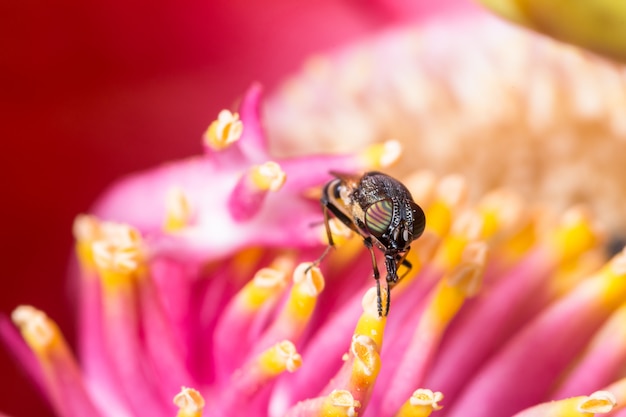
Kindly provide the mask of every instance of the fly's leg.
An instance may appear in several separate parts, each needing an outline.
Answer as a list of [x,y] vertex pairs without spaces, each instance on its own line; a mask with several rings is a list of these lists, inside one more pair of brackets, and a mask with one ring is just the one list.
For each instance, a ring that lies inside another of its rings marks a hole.
[[[378,268],[375,254],[373,248],[372,238],[368,237],[364,239],[364,243],[370,252],[373,270],[374,278],[376,282],[377,296],[377,305],[379,317],[383,316],[382,302],[380,280],[380,273]],[[387,285],[387,307],[385,315],[386,316],[388,312],[389,300],[389,288]]]
[[323,209],[324,223],[328,241],[328,245],[325,249],[323,253],[314,261],[309,265],[305,271],[306,274],[311,268],[319,266],[322,261],[335,246],[332,236],[332,234],[329,223],[329,215],[327,206],[324,203],[322,207]]
[[410,250],[410,246],[402,255],[396,255],[396,265],[401,265],[407,268],[407,270],[400,276],[398,278],[392,285],[392,288],[400,281],[407,276],[410,271],[411,271],[413,266],[412,265],[408,260],[406,260],[408,254]]

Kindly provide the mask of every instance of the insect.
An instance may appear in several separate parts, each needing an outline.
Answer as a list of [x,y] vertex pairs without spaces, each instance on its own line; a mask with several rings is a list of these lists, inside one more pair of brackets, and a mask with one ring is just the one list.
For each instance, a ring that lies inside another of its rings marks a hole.
[[[399,181],[385,174],[373,171],[365,173],[361,176],[330,171],[335,178],[325,185],[320,201],[323,209],[324,221],[329,245],[314,264],[319,264],[334,245],[329,224],[329,213],[362,237],[365,245],[370,252],[374,276],[377,288],[377,304],[379,316],[383,316],[380,280],[380,275],[373,247],[378,247],[384,254],[386,271],[387,295],[384,316],[388,315],[390,303],[390,289],[398,283],[410,270],[412,266],[406,259],[411,243],[423,234],[426,220],[423,210],[416,204],[407,188]],[[402,276],[398,278],[398,268],[401,264],[409,268]]]

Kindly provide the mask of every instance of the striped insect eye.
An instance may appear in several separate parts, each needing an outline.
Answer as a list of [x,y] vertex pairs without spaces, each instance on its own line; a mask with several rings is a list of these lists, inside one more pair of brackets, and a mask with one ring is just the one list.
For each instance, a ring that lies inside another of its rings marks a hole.
[[393,205],[391,199],[384,199],[370,205],[367,209],[365,215],[365,222],[368,229],[372,234],[380,236],[386,233],[392,221],[393,215]]

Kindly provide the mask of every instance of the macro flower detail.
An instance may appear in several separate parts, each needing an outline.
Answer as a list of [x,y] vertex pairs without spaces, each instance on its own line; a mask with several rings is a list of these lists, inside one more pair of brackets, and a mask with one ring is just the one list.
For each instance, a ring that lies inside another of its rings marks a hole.
[[[380,141],[358,152],[328,155],[276,156],[270,152],[259,111],[261,88],[255,85],[246,93],[238,113],[223,110],[204,136],[204,154],[124,178],[100,197],[90,212],[75,219],[78,336],[76,353],[71,350],[54,321],[41,311],[26,305],[16,308],[10,319],[0,316],[0,335],[61,417],[206,416],[374,416],[521,417],[626,415],[626,336],[626,250],[606,256],[606,233],[597,223],[600,218],[584,204],[572,204],[560,211],[499,184],[490,176],[478,185],[478,170],[489,164],[474,155],[470,175],[442,174],[415,168],[416,153],[406,151],[401,140]],[[411,166],[399,177],[426,214],[426,229],[405,258],[412,266],[394,289],[389,316],[380,316],[371,259],[360,238],[333,218],[329,225],[336,246],[318,266],[316,262],[328,244],[319,196],[332,171],[359,172],[384,170],[401,156]],[[495,114],[493,107],[474,106],[475,90],[458,80],[459,87],[443,93],[470,108],[462,126],[481,130]],[[524,114],[537,131],[558,131],[551,118],[535,107]],[[335,135],[363,128],[358,117],[338,126],[318,125]],[[454,150],[450,143],[430,151],[438,169]],[[378,102],[368,102],[376,115],[394,125],[395,115]],[[432,107],[402,91],[402,102],[423,111]],[[583,99],[576,111],[589,111],[596,123],[603,113]],[[365,79],[356,77],[343,87],[355,98]],[[614,133],[624,131],[612,108],[608,116]],[[418,85],[442,107],[441,96],[423,83]],[[365,131],[378,133],[374,119]],[[423,142],[434,144],[432,131]],[[621,219],[612,211],[611,225]],[[517,112],[503,107],[507,117]],[[278,99],[269,108],[285,105]]]

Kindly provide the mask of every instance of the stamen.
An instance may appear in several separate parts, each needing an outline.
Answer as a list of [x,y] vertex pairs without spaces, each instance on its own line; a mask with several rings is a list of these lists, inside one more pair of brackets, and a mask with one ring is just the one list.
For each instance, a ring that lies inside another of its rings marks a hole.
[[286,175],[276,162],[270,161],[261,165],[257,165],[252,167],[241,177],[230,195],[228,202],[230,213],[235,220],[240,221],[248,220],[255,216],[261,209],[267,195],[270,191],[274,192],[279,190],[285,182]]
[[181,392],[174,397],[173,402],[179,409],[176,417],[201,417],[205,405],[205,401],[202,395],[197,390],[190,388],[182,387]]
[[361,406],[360,402],[354,399],[353,395],[348,390],[333,390],[326,398],[322,405],[320,416],[329,417],[356,417],[358,414],[357,408],[358,410]]
[[513,417],[550,417],[557,416],[586,417],[597,414],[603,414],[608,413],[614,409],[617,404],[617,402],[613,394],[607,391],[597,391],[588,396],[582,396],[572,397],[560,400],[547,402],[536,405],[519,412]]
[[235,142],[241,137],[243,130],[243,124],[239,119],[239,115],[236,113],[232,113],[228,110],[222,110],[218,115],[217,120],[213,121],[210,125],[204,136],[204,144],[213,149],[218,151],[227,148]]
[[23,337],[31,348],[36,352],[41,352],[46,349],[51,348],[61,335],[56,325],[49,319],[45,313],[31,306],[22,305],[17,307],[11,314],[12,321],[20,330]]
[[138,231],[130,226],[121,224],[105,222],[101,224],[101,228],[102,234],[101,238],[92,243],[92,248],[95,264],[101,272],[105,272],[116,273],[126,275],[135,272],[141,265],[142,260],[141,237]]
[[300,263],[293,272],[293,284],[289,296],[281,310],[270,326],[256,344],[257,348],[263,349],[277,340],[287,339],[297,344],[310,320],[316,306],[318,297],[324,289],[324,278],[318,267],[314,266],[310,263]]
[[617,404],[617,400],[613,394],[607,391],[597,391],[593,393],[578,406],[578,411],[585,413],[607,413],[611,411]]
[[86,391],[81,374],[75,359],[57,324],[53,321],[43,312],[33,307],[24,305],[16,308],[11,315],[12,321],[18,328],[24,340],[36,356],[41,372],[37,375],[43,379],[38,381],[42,386],[55,410],[55,414],[62,415],[99,415]]
[[464,202],[467,194],[467,186],[465,180],[459,176],[448,176],[441,180],[437,187],[436,194],[431,204],[426,208],[425,213],[427,220],[428,218],[426,229],[441,238],[445,236],[448,232],[452,223],[453,215]]
[[364,393],[372,390],[380,369],[381,364],[379,352],[381,347],[372,339],[367,336],[354,334],[350,351],[351,355],[354,359],[353,361],[350,381],[348,384],[348,390],[354,395],[358,395],[363,403],[367,403],[367,397],[362,398]]
[[288,340],[283,340],[260,353],[250,360],[240,369],[234,372],[229,383],[224,385],[222,391],[219,395],[220,399],[217,406],[221,409],[215,415],[229,415],[228,411],[231,410],[240,403],[249,401],[258,392],[279,375],[286,371],[290,372],[294,372],[302,365],[302,359],[296,350],[294,344]]
[[324,289],[324,277],[318,267],[314,266],[312,268],[310,263],[302,263],[296,267],[293,276],[294,285],[286,305],[286,314],[295,318],[308,319],[313,312],[317,298]]
[[237,338],[233,338],[232,334],[243,335],[248,337],[252,324],[264,307],[270,307],[276,303],[286,288],[288,276],[293,270],[293,262],[291,258],[281,256],[269,267],[260,269],[254,276],[235,296],[222,312],[216,327],[214,337],[214,356],[221,359],[215,363],[215,370],[219,379],[225,379],[240,365],[248,350],[248,346],[243,346]]
[[579,256],[584,252],[595,246],[602,240],[600,232],[597,226],[593,224],[592,217],[587,209],[583,207],[575,207],[566,211],[561,220],[559,228],[552,234],[551,239],[554,248],[560,256],[564,263]]
[[187,197],[181,188],[177,187],[174,187],[167,191],[166,200],[166,219],[165,221],[164,230],[168,232],[175,232],[183,229],[188,226],[191,219],[192,211],[190,204]]
[[414,391],[410,398],[405,402],[396,415],[396,417],[427,417],[434,411],[440,410],[443,407],[437,403],[443,399],[443,394],[440,392],[434,392],[428,389],[421,389]]
[[406,349],[394,375],[390,378],[391,384],[383,395],[381,410],[398,410],[410,394],[413,388],[421,385],[427,372],[430,368],[436,351],[443,335],[450,322],[463,305],[464,301],[475,294],[480,286],[482,275],[486,260],[487,246],[485,242],[472,242],[463,250],[462,261],[445,277],[441,280],[430,296],[419,323]]
[[[360,335],[365,336],[372,339],[377,346],[381,349],[383,340],[384,331],[386,323],[386,316],[380,317],[378,313],[377,291],[376,287],[371,287],[365,294],[362,299],[362,304],[363,312],[358,321],[354,333],[355,336]],[[382,304],[386,306],[386,300],[387,294],[383,291],[381,294],[382,300]]]
[[278,191],[284,183],[286,179],[286,175],[278,163],[271,161],[253,167],[250,175],[253,182],[259,190],[272,191]]
[[400,142],[396,140],[389,140],[382,143],[373,144],[366,148],[366,150],[361,153],[360,157],[362,160],[363,165],[369,169],[379,169],[388,167],[396,162],[402,153],[402,146]]
[[259,358],[259,364],[262,370],[269,376],[276,376],[285,371],[292,373],[296,371],[302,364],[302,358],[297,352],[293,343],[287,340],[278,343],[271,348],[265,351]]
[[96,268],[93,260],[92,243],[101,237],[101,231],[100,222],[96,216],[81,214],[76,217],[73,224],[73,234],[76,241],[76,245],[75,250],[79,261],[82,267],[86,270],[92,270]]

